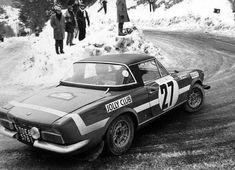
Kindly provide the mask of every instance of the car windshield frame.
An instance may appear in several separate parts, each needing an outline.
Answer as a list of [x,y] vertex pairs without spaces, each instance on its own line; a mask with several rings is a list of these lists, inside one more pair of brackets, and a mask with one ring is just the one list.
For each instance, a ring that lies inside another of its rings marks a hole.
[[134,75],[131,70],[128,66],[128,65],[122,63],[110,62],[91,61],[80,61],[73,63],[73,66],[68,70],[73,69],[74,69],[74,64],[84,63],[99,64],[103,64],[118,65],[124,67],[129,73],[132,78],[133,78],[134,82],[128,83],[128,84],[112,85],[103,85],[91,84],[81,83],[69,81],[67,81],[63,78],[61,81],[61,83],[72,84],[70,85],[75,85],[79,86],[80,85],[84,87],[84,86],[87,87],[100,87],[111,88],[124,87],[128,87],[134,85],[138,84],[137,83],[136,77]]

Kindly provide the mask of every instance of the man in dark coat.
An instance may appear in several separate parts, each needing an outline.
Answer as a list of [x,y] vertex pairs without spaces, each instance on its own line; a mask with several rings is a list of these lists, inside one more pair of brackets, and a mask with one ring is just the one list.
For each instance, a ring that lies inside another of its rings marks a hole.
[[77,22],[79,33],[79,41],[80,41],[84,39],[86,35],[86,25],[90,26],[90,22],[88,14],[86,10],[85,9],[85,5],[81,3],[79,7],[79,9],[76,16]]
[[67,37],[66,44],[71,46],[75,44],[72,43],[74,35],[74,30],[76,26],[76,22],[75,15],[73,11],[72,5],[70,5],[69,4],[68,9],[65,13],[65,22],[66,20],[65,26],[65,30],[67,33]]
[[123,32],[123,28],[124,22],[129,22],[130,20],[127,12],[126,1],[127,0],[117,0],[116,2],[117,10],[117,14],[118,30],[118,35],[120,36],[124,36],[125,34]]
[[57,6],[55,8],[56,13],[51,16],[51,20],[50,22],[52,27],[54,31],[55,47],[56,52],[57,54],[64,53],[63,48],[63,42],[65,35],[65,19],[61,11],[61,8]]

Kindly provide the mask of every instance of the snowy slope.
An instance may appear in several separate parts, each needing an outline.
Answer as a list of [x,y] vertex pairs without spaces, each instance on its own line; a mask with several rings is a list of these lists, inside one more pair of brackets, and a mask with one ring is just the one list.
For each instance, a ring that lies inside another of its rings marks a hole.
[[[148,4],[137,6],[136,10],[130,10],[129,14],[131,19],[138,25],[141,25],[145,27],[149,27],[158,29],[171,30],[182,30],[203,31],[207,31],[207,32],[223,34],[228,35],[235,35],[234,16],[232,12],[232,8],[231,3],[227,0],[185,0],[175,5],[169,9],[165,9],[164,3],[160,8],[156,9],[154,13],[150,13]],[[214,13],[214,8],[220,9],[220,13]]]
[[[65,46],[65,54],[56,56],[54,46],[53,31],[48,21],[48,23],[39,37],[32,36],[19,39],[17,41],[27,42],[27,49],[23,48],[16,51],[9,52],[14,46],[14,39],[8,39],[4,44],[0,44],[0,53],[11,58],[15,58],[15,64],[14,69],[7,74],[12,84],[31,85],[43,85],[56,84],[63,76],[66,71],[71,67],[73,62],[81,59],[85,57],[111,53],[145,53],[155,56],[162,61],[164,65],[170,67],[172,63],[165,56],[161,56],[160,49],[153,46],[153,44],[145,39],[141,29],[136,30],[131,34],[124,37],[117,37],[116,8],[115,1],[108,1],[108,14],[105,16],[103,11],[97,12],[100,7],[98,2],[88,9],[87,9],[90,16],[91,26],[87,30],[87,37],[84,41],[80,42],[76,39],[75,41],[76,45],[71,47],[69,46]],[[133,9],[128,12],[132,21],[131,23],[125,23],[124,27],[133,27],[134,24],[137,28],[146,27],[150,27],[158,29],[167,29],[171,30],[176,29],[184,29],[210,31],[217,31],[225,33],[234,31],[233,17],[231,7],[227,0],[213,0],[214,4],[209,0],[184,0],[184,1],[167,10],[164,8],[157,9],[154,13],[150,13],[147,5],[139,5],[135,10]],[[213,9],[218,7],[222,10],[220,14],[214,14]],[[136,3],[134,1],[127,1],[129,7]],[[24,54],[23,56],[17,54]]]
[[0,6],[4,9],[5,13],[0,15],[0,22],[6,23],[6,25],[9,25],[13,30],[15,34],[17,34],[19,29],[18,26],[20,22],[19,19],[19,9],[14,8],[8,5],[2,5]]
[[[40,37],[34,37],[33,35],[29,37],[25,37],[31,45],[30,50],[24,56],[22,60],[20,60],[20,64],[16,65],[16,66],[12,74],[10,74],[14,76],[14,83],[24,85],[45,85],[45,86],[58,83],[65,73],[71,67],[73,62],[77,61],[86,57],[99,55],[103,54],[120,53],[143,53],[153,55],[159,59],[166,63],[169,62],[161,56],[158,48],[153,46],[153,44],[145,39],[143,34],[141,30],[135,30],[129,35],[122,37],[117,36],[117,28],[116,23],[110,21],[105,22],[93,23],[88,29],[87,38],[80,43],[77,39],[73,41],[77,44],[73,46],[65,46],[65,54],[59,55],[58,56],[55,52],[53,35],[53,31],[51,27],[49,21],[43,31],[40,35]],[[5,47],[11,47],[11,42],[7,40],[8,45],[5,45]],[[17,53],[13,53],[12,56],[17,55]],[[0,53],[1,51],[1,43],[0,45]]]

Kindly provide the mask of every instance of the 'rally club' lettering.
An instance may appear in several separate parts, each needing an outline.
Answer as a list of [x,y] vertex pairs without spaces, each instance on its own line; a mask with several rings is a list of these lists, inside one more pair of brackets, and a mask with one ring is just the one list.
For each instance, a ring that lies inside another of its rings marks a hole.
[[120,108],[125,106],[131,103],[132,103],[132,99],[130,95],[129,95],[125,97],[124,97],[113,102],[109,103],[105,105],[106,109],[107,112],[109,113]]

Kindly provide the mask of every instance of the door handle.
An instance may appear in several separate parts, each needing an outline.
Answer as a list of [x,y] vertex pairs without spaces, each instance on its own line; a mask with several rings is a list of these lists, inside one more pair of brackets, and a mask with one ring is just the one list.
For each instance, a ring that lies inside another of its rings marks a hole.
[[158,88],[154,88],[152,87],[150,88],[149,89],[149,94],[152,94],[158,91]]

